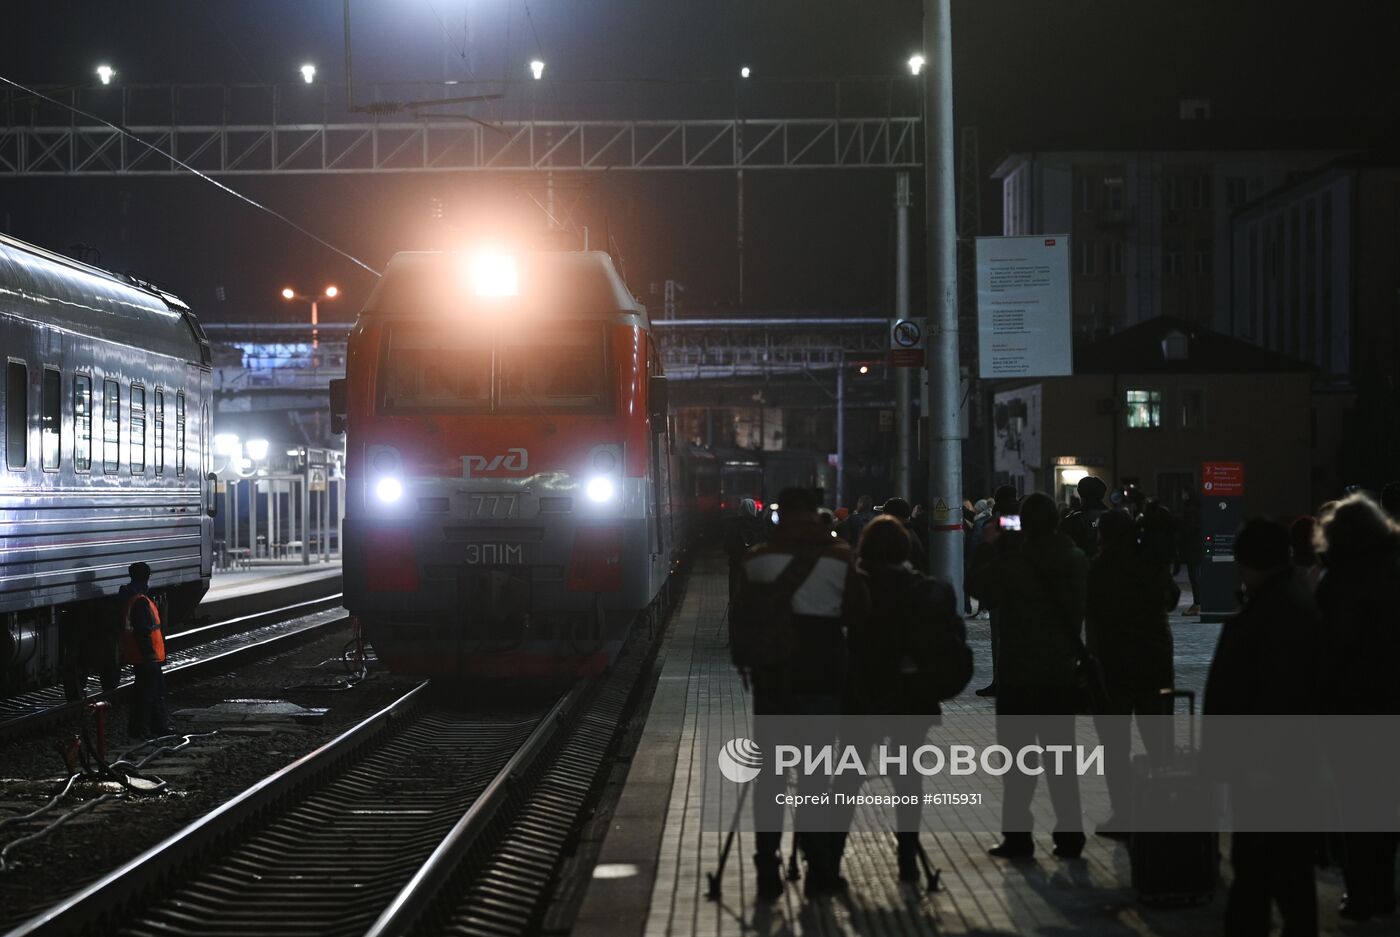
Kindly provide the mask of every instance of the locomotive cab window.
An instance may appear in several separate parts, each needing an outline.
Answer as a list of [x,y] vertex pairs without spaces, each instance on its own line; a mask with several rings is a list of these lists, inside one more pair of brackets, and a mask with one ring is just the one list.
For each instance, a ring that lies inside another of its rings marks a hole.
[[113,380],[104,380],[103,385],[103,464],[105,473],[116,473],[119,468],[120,412],[120,388],[118,382]]
[[28,380],[27,365],[22,362],[11,361],[7,363],[5,404],[6,424],[6,458],[9,469],[22,470],[27,467],[28,416]]
[[491,403],[492,357],[490,342],[459,334],[444,335],[440,331],[400,326],[391,333],[383,368],[382,399],[386,411],[449,410],[467,412],[489,411]]
[[556,326],[543,333],[503,337],[498,351],[499,403],[501,409],[529,409],[538,405],[549,411],[599,411],[608,400],[603,331],[596,323],[569,323]]
[[381,368],[380,401],[384,412],[600,412],[610,404],[603,328],[599,322],[561,323],[544,332],[485,335],[475,332],[448,333],[418,325],[399,325],[389,335]]
[[92,419],[92,377],[85,375],[74,375],[74,463],[76,471],[87,472],[91,470]]
[[131,474],[144,476],[146,468],[145,448],[146,428],[145,388],[134,384],[130,389],[130,464]]
[[45,471],[56,471],[60,468],[61,432],[61,406],[62,384],[60,370],[46,366],[43,370],[43,378],[41,398],[41,444],[42,466]]

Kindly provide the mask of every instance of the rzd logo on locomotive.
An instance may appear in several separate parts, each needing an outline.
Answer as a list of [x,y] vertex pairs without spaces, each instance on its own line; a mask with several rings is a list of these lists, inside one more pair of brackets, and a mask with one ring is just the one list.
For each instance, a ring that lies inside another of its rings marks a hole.
[[511,448],[503,455],[488,457],[480,455],[466,455],[461,457],[463,468],[463,478],[469,478],[495,474],[513,474],[526,472],[528,465],[528,451],[523,448]]

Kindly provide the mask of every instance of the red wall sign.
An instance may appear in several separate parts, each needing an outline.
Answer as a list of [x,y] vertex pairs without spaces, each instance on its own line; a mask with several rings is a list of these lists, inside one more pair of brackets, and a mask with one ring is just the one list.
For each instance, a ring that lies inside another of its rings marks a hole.
[[1210,496],[1241,496],[1244,492],[1244,471],[1242,462],[1204,462],[1201,468],[1201,493]]

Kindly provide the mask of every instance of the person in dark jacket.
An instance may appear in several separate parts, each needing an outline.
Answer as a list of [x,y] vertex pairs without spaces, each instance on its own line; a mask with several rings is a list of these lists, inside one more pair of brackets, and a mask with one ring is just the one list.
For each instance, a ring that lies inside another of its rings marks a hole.
[[[898,520],[910,535],[910,554],[909,559],[913,567],[922,571],[927,570],[927,552],[923,543],[911,528],[912,511],[908,501],[901,497],[895,496],[889,498],[877,508],[877,516],[889,516]],[[927,522],[924,529],[927,530]]]
[[[1315,607],[1304,583],[1291,566],[1288,530],[1276,521],[1257,517],[1244,523],[1234,538],[1234,555],[1242,587],[1243,607],[1223,625],[1207,678],[1203,709],[1204,715],[1251,716],[1303,715],[1318,712],[1320,675],[1317,654],[1322,640]],[[1307,833],[1233,832],[1230,859],[1234,872],[1225,911],[1226,937],[1262,937],[1271,931],[1272,906],[1278,904],[1285,937],[1312,937],[1319,931],[1313,863],[1316,841]],[[1278,720],[1252,720],[1242,726],[1231,721],[1208,722],[1201,757],[1209,772],[1225,780],[1238,826],[1249,826],[1248,814],[1261,798],[1260,778],[1295,771],[1290,761],[1297,739],[1279,736]]]
[[1107,493],[1107,484],[1100,478],[1093,475],[1086,475],[1076,484],[1081,506],[1066,517],[1061,529],[1087,557],[1093,557],[1099,547],[1098,526],[1099,520],[1108,509],[1103,499]]
[[1177,529],[1177,564],[1186,568],[1193,603],[1183,613],[1188,616],[1200,615],[1200,593],[1199,580],[1200,566],[1204,558],[1204,543],[1200,501],[1194,492],[1188,491],[1183,495],[1181,516]]
[[144,561],[131,564],[128,570],[130,581],[119,590],[118,601],[123,617],[123,657],[133,666],[134,680],[129,711],[128,734],[132,739],[145,739],[169,734],[170,728],[166,706],[162,666],[165,658],[163,635],[160,629],[159,612],[148,594],[151,569]]
[[746,498],[741,501],[740,512],[725,521],[724,544],[729,563],[729,583],[731,601],[737,589],[744,557],[751,548],[762,541],[766,536],[765,523],[753,498]]
[[872,496],[867,493],[858,497],[855,509],[837,528],[838,535],[851,547],[855,546],[864,527],[875,515],[873,507],[874,502]]
[[1139,543],[1138,526],[1124,509],[1106,511],[1099,519],[1100,550],[1091,564],[1087,583],[1086,644],[1102,666],[1108,705],[1105,711],[1095,713],[1095,724],[1105,748],[1105,775],[1113,816],[1098,827],[1099,834],[1120,839],[1129,832],[1120,818],[1129,815],[1131,794],[1130,751],[1132,717],[1138,716],[1138,727],[1148,754],[1157,764],[1166,762],[1172,742],[1162,731],[1162,721],[1149,718],[1166,714],[1161,689],[1173,687],[1173,642],[1166,612],[1175,608],[1180,592],[1169,574],[1167,557],[1156,555]]
[[[1315,592],[1322,615],[1329,662],[1323,697],[1329,713],[1374,716],[1400,716],[1400,525],[1369,497],[1358,492],[1327,508],[1316,525],[1316,547],[1325,557],[1325,571]],[[1386,829],[1385,816],[1392,821],[1400,804],[1400,777],[1361,752],[1342,750],[1331,753],[1338,773],[1355,795],[1348,799],[1361,814],[1344,817],[1353,831],[1342,834],[1342,860],[1346,891],[1340,914],[1349,919],[1359,921],[1396,911],[1396,858],[1400,839],[1395,832],[1372,832]]]
[[[990,524],[973,563],[972,581],[977,596],[999,613],[1000,626],[997,683],[998,743],[1015,752],[1028,745],[1075,744],[1074,718],[1080,704],[1077,676],[1080,655],[1088,561],[1070,538],[1056,530],[1059,515],[1053,500],[1043,493],[1033,493],[1020,506],[1021,532],[1004,532]],[[1038,778],[1012,770],[1004,776],[1003,840],[990,854],[1005,858],[1024,858],[1033,855],[1031,804]],[[1057,823],[1054,854],[1063,858],[1078,858],[1084,848],[1078,779],[1073,773],[1058,774],[1045,772]],[[1001,716],[1038,717],[1005,719]]]
[[[853,565],[849,548],[825,528],[818,519],[819,498],[809,489],[789,488],[779,493],[779,521],[766,540],[746,554],[732,611],[732,628],[744,627],[771,606],[760,602],[760,590],[778,582],[789,565],[800,560],[811,568],[786,600],[797,647],[784,665],[744,670],[753,690],[753,715],[801,715],[840,716],[847,665],[845,633],[868,615],[866,586]],[[765,771],[752,782],[756,849],[754,856],[759,897],[771,901],[782,894],[780,847],[784,809],[775,800],[786,792],[785,778]],[[829,893],[841,888],[826,836],[802,834],[801,840],[808,863],[806,886],[809,893]],[[819,794],[825,779],[814,773],[800,775],[799,788],[802,794]],[[776,741],[764,737],[769,729],[757,718],[754,725],[754,740],[765,751]]]
[[[978,549],[988,542],[987,528],[999,526],[999,517],[1020,515],[1020,502],[1014,486],[1002,485],[995,490],[991,510],[991,516],[985,520],[978,534],[979,540],[973,551],[973,560],[969,562],[969,568],[975,560]],[[999,629],[999,614],[996,608],[973,590],[969,573],[968,593],[979,599],[979,609],[987,607],[989,620],[989,640],[992,663],[992,679],[988,685],[975,691],[978,697],[995,697],[998,689]]]
[[[911,543],[909,532],[894,516],[876,516],[864,529],[857,551],[857,564],[868,586],[871,612],[864,618],[853,622],[847,634],[849,667],[844,712],[857,718],[858,732],[841,743],[855,746],[865,756],[885,737],[890,737],[890,746],[905,746],[910,752],[924,743],[928,728],[942,711],[938,703],[928,701],[904,674],[911,662],[906,659],[902,638],[907,628],[927,627],[939,620],[963,628],[952,586],[913,568],[909,562]],[[917,883],[920,873],[917,859],[922,775],[911,771],[892,776],[896,795],[913,797],[915,802],[897,806],[897,860],[900,880]],[[866,717],[878,715],[896,716],[894,736],[870,737]],[[836,791],[854,795],[864,779],[857,773],[840,775]],[[848,830],[855,807],[839,807],[833,814],[837,830]],[[845,832],[837,834],[833,851],[839,865],[845,841]]]

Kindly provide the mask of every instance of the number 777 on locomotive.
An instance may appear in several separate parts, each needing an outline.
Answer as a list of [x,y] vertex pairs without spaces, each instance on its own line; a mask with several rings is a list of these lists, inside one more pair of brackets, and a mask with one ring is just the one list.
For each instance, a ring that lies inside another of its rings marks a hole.
[[565,680],[602,670],[615,657],[630,628],[661,600],[687,534],[688,519],[670,490],[680,472],[667,413],[666,383],[645,309],[630,293],[607,253],[480,251],[399,253],[392,259],[350,333],[346,380],[332,385],[333,428],[346,432],[345,605],[359,619],[381,660],[398,672],[478,678]]

